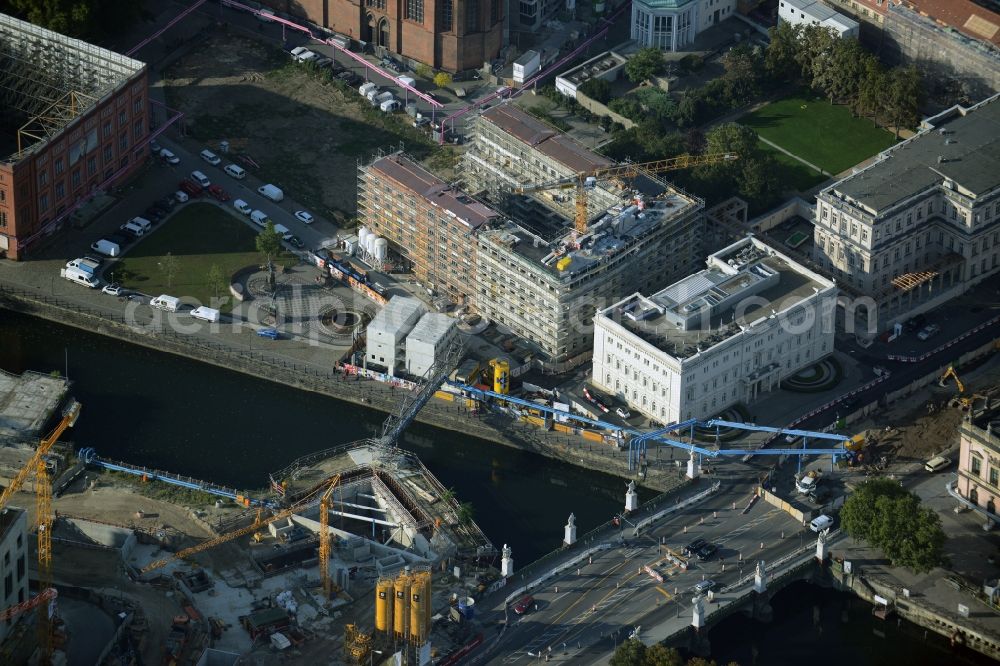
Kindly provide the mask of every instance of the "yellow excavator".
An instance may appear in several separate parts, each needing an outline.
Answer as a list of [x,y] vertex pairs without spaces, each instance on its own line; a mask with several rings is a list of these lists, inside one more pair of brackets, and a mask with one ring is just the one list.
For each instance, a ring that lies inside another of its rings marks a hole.
[[974,394],[970,396],[965,396],[966,388],[964,384],[960,379],[953,366],[949,366],[939,380],[938,385],[942,387],[947,387],[947,379],[951,378],[955,380],[955,384],[958,394],[953,400],[949,401],[949,406],[960,406],[965,411],[970,410],[973,404],[976,399],[985,399],[986,396],[979,394]]

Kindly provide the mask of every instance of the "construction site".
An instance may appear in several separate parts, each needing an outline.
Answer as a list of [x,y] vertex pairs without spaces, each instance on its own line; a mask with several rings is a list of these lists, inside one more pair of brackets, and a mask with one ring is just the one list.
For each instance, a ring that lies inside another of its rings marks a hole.
[[[4,375],[3,405],[23,405],[22,420],[4,419],[2,426],[17,429],[19,440],[28,441],[52,418],[57,424],[36,446],[5,446],[0,548],[9,553],[0,572],[18,583],[6,590],[1,618],[15,622],[0,637],[3,663],[64,663],[71,653],[70,663],[195,663],[207,654],[213,663],[232,663],[251,653],[258,663],[276,663],[293,655],[310,663],[339,653],[338,663],[381,663],[398,653],[410,663],[425,663],[461,649],[481,635],[473,611],[476,598],[499,580],[497,552],[466,509],[414,455],[393,445],[423,403],[416,399],[386,422],[383,437],[351,443],[309,455],[270,475],[268,491],[241,491],[200,480],[102,458],[91,449],[56,443],[86,410],[66,394],[64,381],[31,374],[19,377]],[[435,367],[435,384],[416,394],[427,400],[443,374]],[[162,488],[172,488],[179,494],[163,496]]]

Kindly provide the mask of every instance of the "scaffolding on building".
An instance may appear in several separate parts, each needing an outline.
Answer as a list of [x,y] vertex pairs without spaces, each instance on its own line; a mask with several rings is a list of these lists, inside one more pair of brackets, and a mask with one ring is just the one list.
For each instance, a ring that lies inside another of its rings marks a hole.
[[[55,137],[69,125],[145,67],[143,63],[105,49],[0,13],[0,107],[7,119],[19,124],[13,153],[0,158],[15,162]],[[96,125],[94,131],[94,146],[90,145],[90,134],[85,134],[77,151],[81,154],[96,146]]]

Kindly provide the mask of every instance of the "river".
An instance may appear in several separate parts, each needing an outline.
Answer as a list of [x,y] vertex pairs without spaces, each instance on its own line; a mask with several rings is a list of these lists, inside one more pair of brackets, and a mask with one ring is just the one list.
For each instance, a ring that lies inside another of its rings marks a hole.
[[[0,368],[14,373],[66,371],[67,363],[73,394],[84,406],[77,424],[65,437],[80,446],[93,446],[101,456],[170,471],[241,488],[266,488],[268,475],[302,455],[379,433],[385,414],[314,393],[310,393],[16,313],[0,310]],[[461,434],[415,424],[404,435],[401,446],[415,452],[444,485],[454,489],[459,500],[473,503],[476,521],[497,547],[508,542],[514,550],[515,563],[525,564],[560,546],[567,517],[574,512],[581,535],[624,508],[625,483],[620,479]],[[646,500],[653,495],[646,491],[639,498]]]
[[[101,455],[241,487],[263,487],[268,474],[299,456],[374,434],[386,416],[368,409],[41,320],[0,310],[0,368],[10,372],[66,370],[67,360],[73,395],[84,405],[81,417],[69,437],[79,445],[93,446]],[[582,534],[622,508],[625,484],[619,479],[460,434],[415,424],[404,436],[402,446],[416,452],[435,475],[463,501],[473,502],[476,520],[495,544],[510,543],[520,566],[559,546],[566,517],[574,511]],[[878,666],[885,665],[989,664],[994,662],[968,650],[951,651],[946,640],[910,624],[873,620],[870,606],[853,596],[797,583],[778,593],[773,600],[774,621],[764,625],[736,615],[715,626],[709,636],[717,663],[824,665]]]
[[761,623],[740,615],[731,616],[711,629],[708,635],[712,648],[712,657],[719,665],[735,661],[742,666],[772,666],[783,665],[808,666],[893,666],[897,664],[911,666],[956,666],[970,664],[997,664],[991,659],[964,647],[951,648],[946,638],[894,617],[884,621],[873,617],[871,605],[852,594],[822,588],[799,581],[778,592],[770,602],[775,613],[771,623]]

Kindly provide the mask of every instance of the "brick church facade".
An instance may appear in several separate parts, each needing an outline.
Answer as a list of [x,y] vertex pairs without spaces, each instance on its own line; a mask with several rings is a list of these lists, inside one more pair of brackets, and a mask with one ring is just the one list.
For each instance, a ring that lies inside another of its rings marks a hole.
[[277,10],[304,17],[316,24],[404,57],[450,72],[481,68],[484,62],[497,56],[502,46],[504,17],[507,6],[504,0],[271,0],[270,4]]

